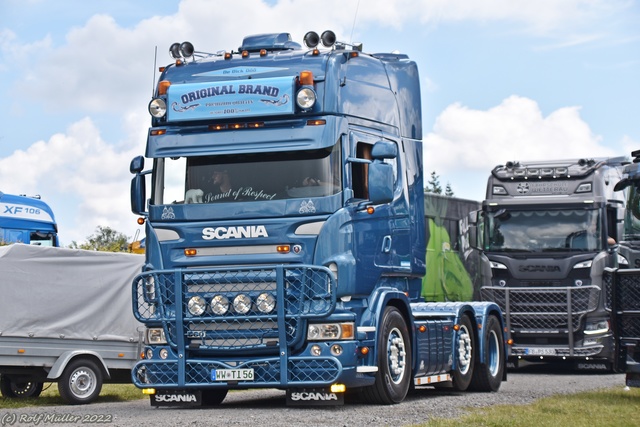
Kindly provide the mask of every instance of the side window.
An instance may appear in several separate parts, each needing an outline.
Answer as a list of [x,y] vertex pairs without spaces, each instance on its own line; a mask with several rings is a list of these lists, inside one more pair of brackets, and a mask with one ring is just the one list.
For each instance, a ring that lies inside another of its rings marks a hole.
[[[364,163],[355,163],[351,163],[352,168],[353,184],[354,197],[358,199],[369,199],[368,184],[368,164]],[[356,148],[356,158],[371,160],[371,151],[372,145],[364,142],[358,142]]]

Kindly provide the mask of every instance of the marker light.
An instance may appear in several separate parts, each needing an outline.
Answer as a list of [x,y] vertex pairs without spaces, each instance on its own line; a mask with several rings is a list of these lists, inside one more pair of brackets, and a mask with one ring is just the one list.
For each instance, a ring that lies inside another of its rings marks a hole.
[[185,256],[193,256],[197,255],[197,249],[185,248],[184,251]]
[[167,93],[168,89],[171,85],[171,82],[166,80],[163,80],[158,83],[157,91],[158,89],[158,95],[164,95]]
[[312,71],[304,70],[300,72],[299,79],[299,84],[302,86],[312,86],[313,84],[313,75]]
[[278,245],[276,248],[276,249],[278,253],[286,254],[290,252],[290,245]]

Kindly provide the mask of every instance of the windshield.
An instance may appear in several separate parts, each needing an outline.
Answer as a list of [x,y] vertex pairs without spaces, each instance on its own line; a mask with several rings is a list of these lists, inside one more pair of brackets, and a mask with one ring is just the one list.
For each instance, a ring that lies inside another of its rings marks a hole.
[[514,251],[537,252],[562,251],[601,251],[603,246],[601,235],[600,216],[598,210],[586,210],[580,209],[523,211],[502,209],[488,214],[488,236],[486,248],[489,251]]
[[154,194],[157,204],[184,203],[226,203],[329,196],[340,192],[342,188],[341,163],[339,144],[325,149],[289,152],[238,154],[223,156],[204,156],[184,158],[159,159],[157,168],[158,184],[156,188],[164,190]]
[[636,240],[640,240],[640,189],[635,186],[639,184],[635,184],[628,188],[628,193],[626,215],[624,223],[624,235],[623,239],[629,241]]

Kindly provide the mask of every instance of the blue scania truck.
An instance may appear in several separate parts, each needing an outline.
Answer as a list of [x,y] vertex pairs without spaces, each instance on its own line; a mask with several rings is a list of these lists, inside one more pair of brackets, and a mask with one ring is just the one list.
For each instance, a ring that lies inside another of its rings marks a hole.
[[20,243],[43,246],[59,247],[57,224],[52,210],[39,196],[29,197],[22,195],[10,195],[0,191],[0,245],[14,243]]
[[[145,155],[132,159],[131,209],[146,226],[146,265],[133,284],[133,311],[146,328],[145,356],[131,371],[134,384],[150,395],[151,405],[220,405],[229,389],[272,388],[286,390],[288,404],[343,404],[345,390],[357,391],[367,403],[390,404],[401,402],[413,387],[437,384],[463,390],[497,391],[506,377],[504,327],[500,308],[493,302],[427,302],[421,295],[426,257],[420,88],[417,65],[405,55],[396,53],[366,54],[361,46],[338,42],[333,32],[305,34],[304,47],[285,33],[247,36],[237,50],[209,54],[196,51],[190,42],[176,43],[169,48],[175,62],[160,68],[161,74],[149,110],[152,117]],[[144,158],[152,160],[152,168],[145,169]]]

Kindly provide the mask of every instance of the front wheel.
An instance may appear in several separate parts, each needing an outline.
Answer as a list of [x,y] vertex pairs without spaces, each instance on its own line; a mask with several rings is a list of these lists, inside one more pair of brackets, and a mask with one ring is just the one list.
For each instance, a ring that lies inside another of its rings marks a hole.
[[102,383],[102,372],[96,363],[91,360],[85,359],[78,359],[71,362],[67,365],[58,381],[58,387],[60,395],[67,403],[77,405],[90,403],[96,399],[101,391]]
[[500,387],[504,373],[505,365],[505,359],[504,338],[499,320],[494,316],[490,316],[483,329],[484,347],[483,356],[484,362],[481,364],[479,358],[476,362],[475,371],[470,387],[471,390],[485,392],[497,391]]
[[28,381],[24,382],[15,382],[6,376],[0,376],[0,391],[3,396],[7,398],[27,398],[32,397],[34,398],[39,397],[43,389],[43,383],[41,382]]
[[363,396],[369,402],[377,404],[395,404],[403,401],[408,392],[412,377],[412,354],[410,337],[405,319],[397,308],[389,306],[384,311],[379,332],[377,347],[378,370],[374,384],[363,389]]
[[474,369],[474,358],[475,338],[471,321],[468,316],[463,316],[460,321],[459,328],[456,334],[455,349],[455,369],[453,373],[453,388],[458,391],[465,391],[469,386],[472,380]]

